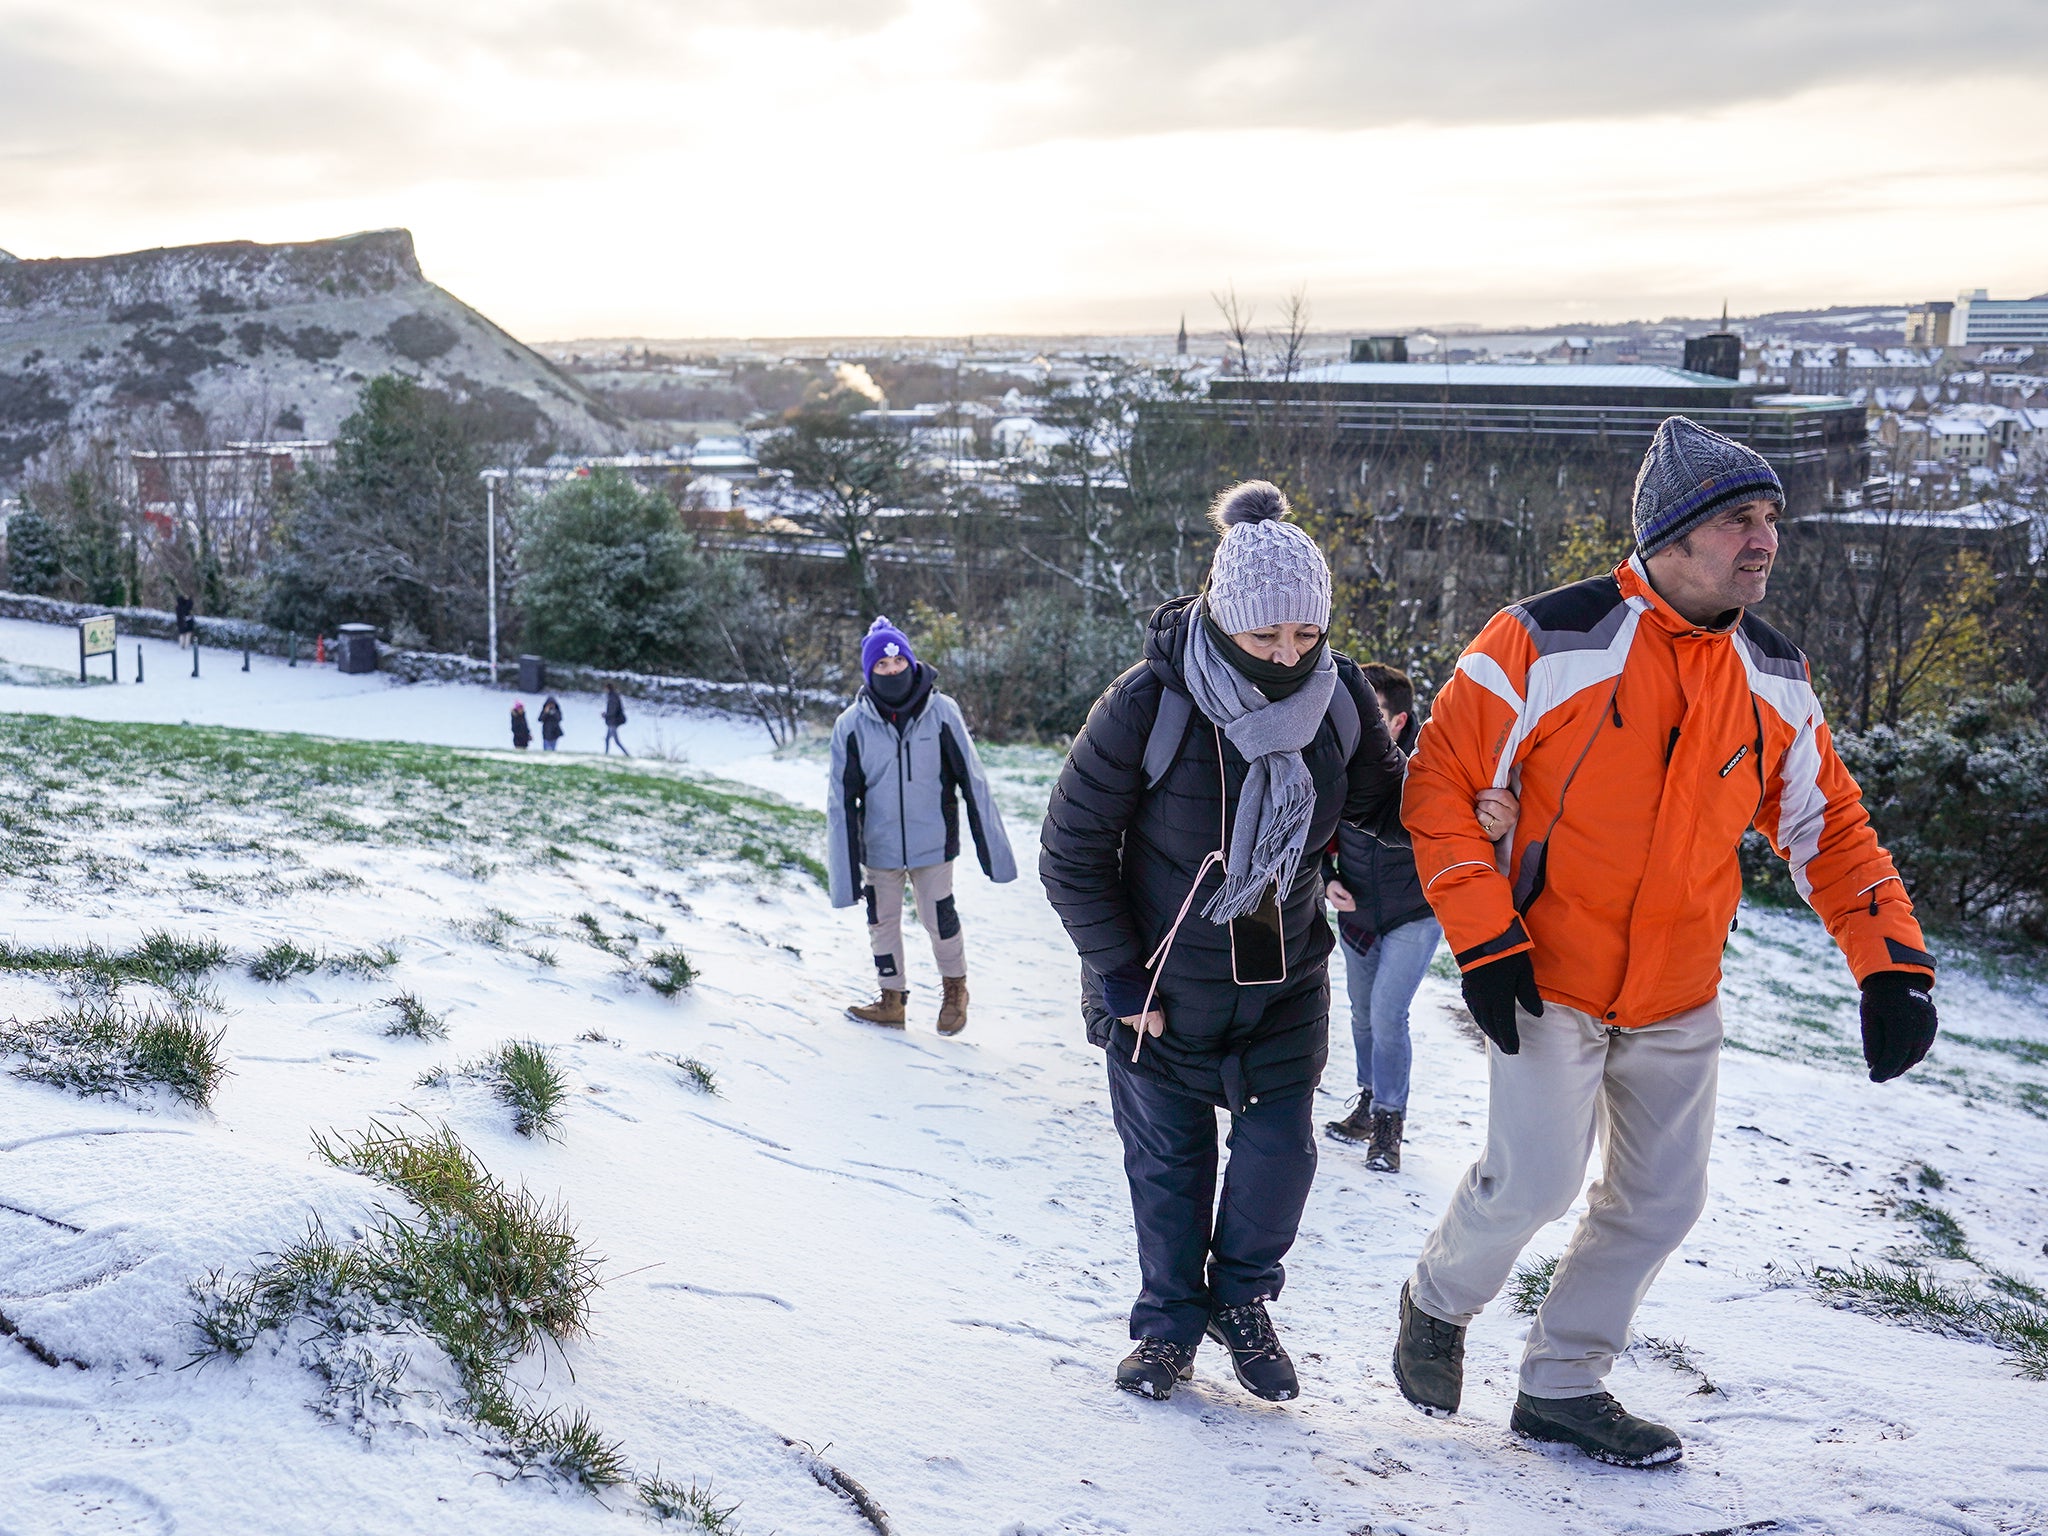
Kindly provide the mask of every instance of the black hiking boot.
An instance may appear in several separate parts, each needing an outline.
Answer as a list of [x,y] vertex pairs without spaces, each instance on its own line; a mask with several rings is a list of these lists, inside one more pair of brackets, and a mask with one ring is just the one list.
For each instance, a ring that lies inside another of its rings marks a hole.
[[1432,1417],[1455,1415],[1461,1401],[1465,1328],[1438,1320],[1413,1305],[1408,1284],[1404,1283],[1400,1299],[1400,1327],[1392,1362],[1396,1381],[1404,1397],[1421,1412]]
[[1399,1172],[1401,1164],[1401,1154],[1405,1117],[1402,1112],[1373,1110],[1370,1122],[1370,1141],[1366,1165],[1371,1170],[1383,1172]]
[[1676,1463],[1683,1455],[1680,1438],[1668,1427],[1630,1414],[1606,1391],[1566,1399],[1538,1398],[1521,1391],[1511,1416],[1511,1428],[1517,1433],[1537,1440],[1573,1445],[1598,1461],[1623,1467],[1648,1468]]
[[1370,1090],[1361,1090],[1343,1118],[1325,1123],[1325,1133],[1333,1138],[1349,1142],[1364,1142],[1370,1137],[1372,1095]]
[[1162,1338],[1146,1338],[1138,1341],[1134,1349],[1119,1363],[1115,1383],[1120,1389],[1156,1400],[1165,1400],[1170,1396],[1177,1382],[1191,1379],[1198,1346],[1181,1344]]
[[1256,1297],[1247,1303],[1218,1308],[1212,1313],[1206,1330],[1207,1336],[1225,1347],[1230,1353],[1236,1377],[1246,1390],[1267,1401],[1287,1401],[1300,1396],[1299,1382],[1293,1363],[1280,1343],[1262,1299]]

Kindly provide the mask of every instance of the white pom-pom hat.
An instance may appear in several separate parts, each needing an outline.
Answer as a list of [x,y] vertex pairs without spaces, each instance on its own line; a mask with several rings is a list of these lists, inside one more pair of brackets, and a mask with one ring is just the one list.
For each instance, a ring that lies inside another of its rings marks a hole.
[[1284,495],[1270,482],[1255,480],[1240,483],[1217,496],[1208,516],[1222,533],[1210,569],[1207,600],[1212,617],[1224,631],[1235,634],[1285,623],[1313,625],[1327,630],[1332,604],[1330,570],[1315,541],[1288,520],[1289,508]]

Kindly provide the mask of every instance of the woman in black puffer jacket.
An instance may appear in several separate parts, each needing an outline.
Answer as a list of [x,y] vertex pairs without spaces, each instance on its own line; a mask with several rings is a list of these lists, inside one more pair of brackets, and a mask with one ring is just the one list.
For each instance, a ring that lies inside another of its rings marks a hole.
[[[1263,1305],[1277,1294],[1316,1164],[1311,1101],[1327,1057],[1330,935],[1317,856],[1343,820],[1398,843],[1404,764],[1359,669],[1327,648],[1330,578],[1319,549],[1286,518],[1285,499],[1265,482],[1247,482],[1220,497],[1212,515],[1222,533],[1204,596],[1170,601],[1153,616],[1142,662],[1118,678],[1095,705],[1060,774],[1042,834],[1041,879],[1083,961],[1083,1011],[1090,1040],[1107,1049],[1111,1099],[1133,1197],[1143,1288],[1130,1320],[1137,1346],[1117,1371],[1120,1387],[1162,1398],[1187,1374],[1204,1333],[1229,1349],[1241,1384],[1274,1401],[1298,1396],[1298,1380]],[[1231,1111],[1230,1160],[1218,1209],[1215,1108]]]

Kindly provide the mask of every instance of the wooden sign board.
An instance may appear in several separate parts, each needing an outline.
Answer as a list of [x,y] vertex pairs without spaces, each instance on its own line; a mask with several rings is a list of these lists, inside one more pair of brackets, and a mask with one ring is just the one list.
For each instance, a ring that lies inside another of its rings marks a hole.
[[90,658],[104,655],[109,658],[113,671],[113,679],[118,683],[118,657],[116,653],[116,621],[113,615],[101,615],[79,620],[80,668],[81,683],[87,680],[87,662]]

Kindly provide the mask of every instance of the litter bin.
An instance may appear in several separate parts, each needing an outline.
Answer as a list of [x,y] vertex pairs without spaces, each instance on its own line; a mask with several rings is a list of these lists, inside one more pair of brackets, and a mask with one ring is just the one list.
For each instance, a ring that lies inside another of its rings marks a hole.
[[520,691],[531,693],[544,691],[547,687],[545,665],[542,657],[535,655],[521,655],[518,660],[518,686]]
[[369,624],[342,624],[338,629],[337,650],[337,670],[345,674],[373,673],[377,670],[378,653],[374,627]]

